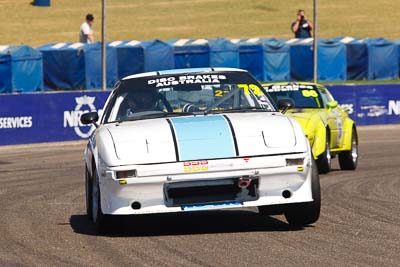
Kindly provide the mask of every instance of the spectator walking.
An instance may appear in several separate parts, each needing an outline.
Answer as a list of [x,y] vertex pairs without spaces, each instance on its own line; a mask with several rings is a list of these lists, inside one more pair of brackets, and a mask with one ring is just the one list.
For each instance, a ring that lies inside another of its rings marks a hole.
[[86,21],[81,25],[80,29],[80,33],[79,38],[80,36],[80,42],[85,43],[93,43],[95,42],[94,37],[92,26],[93,25],[94,17],[92,14],[87,14],[86,17]]
[[291,29],[295,35],[295,38],[307,38],[311,37],[311,32],[313,29],[313,24],[306,18],[304,10],[298,10],[297,15],[297,19],[291,25]]

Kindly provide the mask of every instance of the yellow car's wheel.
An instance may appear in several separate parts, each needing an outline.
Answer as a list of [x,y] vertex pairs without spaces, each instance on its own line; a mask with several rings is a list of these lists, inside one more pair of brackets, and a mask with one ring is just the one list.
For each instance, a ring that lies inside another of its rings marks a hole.
[[331,169],[331,163],[332,157],[330,149],[330,135],[328,129],[326,132],[325,150],[322,154],[318,156],[317,160],[317,164],[319,173],[323,174],[328,173]]
[[357,133],[354,127],[353,126],[352,133],[351,150],[347,151],[344,151],[339,154],[339,164],[341,169],[344,170],[355,170],[357,166],[358,160],[358,140]]

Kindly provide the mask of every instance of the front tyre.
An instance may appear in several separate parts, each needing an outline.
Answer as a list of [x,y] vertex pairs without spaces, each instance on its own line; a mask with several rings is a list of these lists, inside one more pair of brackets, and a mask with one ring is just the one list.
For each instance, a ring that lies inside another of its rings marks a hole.
[[358,139],[356,130],[353,126],[352,132],[351,145],[351,149],[348,151],[344,151],[340,153],[339,154],[339,164],[341,169],[344,170],[355,170],[357,166],[358,160]]
[[92,192],[91,205],[92,209],[91,214],[91,220],[93,224],[94,222],[95,228],[97,233],[101,234],[105,234],[110,232],[112,228],[111,216],[103,214],[102,210],[101,209],[101,194],[100,189],[99,178],[96,170],[95,169],[93,175],[92,188]]
[[303,227],[310,224],[315,223],[319,218],[320,214],[321,200],[321,196],[319,176],[318,171],[316,167],[315,161],[313,159],[312,166],[312,175],[311,186],[313,201],[304,203],[293,204],[288,207],[284,213],[284,215],[289,224],[298,227]]
[[330,136],[328,131],[327,129],[325,146],[325,150],[319,157],[318,155],[317,161],[318,169],[319,173],[324,174],[330,172],[331,168],[331,163],[332,157],[330,149]]
[[86,165],[85,166],[85,182],[86,208],[86,212],[87,216],[90,221],[92,220],[92,183],[88,169]]

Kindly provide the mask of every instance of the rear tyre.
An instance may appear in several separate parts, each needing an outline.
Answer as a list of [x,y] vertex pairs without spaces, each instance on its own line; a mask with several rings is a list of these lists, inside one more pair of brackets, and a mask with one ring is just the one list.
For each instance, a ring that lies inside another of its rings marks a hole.
[[341,169],[344,170],[354,170],[357,168],[358,158],[358,139],[356,130],[353,126],[352,132],[351,145],[351,149],[348,151],[344,151],[340,153],[339,154],[339,164]]
[[293,204],[288,207],[284,213],[284,215],[289,224],[298,227],[303,227],[310,224],[314,223],[318,220],[320,215],[321,199],[321,195],[319,177],[318,171],[316,167],[315,161],[313,159],[312,170],[312,175],[311,186],[313,201],[304,203]]
[[330,149],[330,136],[328,130],[326,134],[326,139],[325,150],[317,159],[318,172],[321,174],[323,174],[328,173],[331,169],[331,163],[332,157]]
[[107,215],[103,214],[101,207],[101,195],[99,182],[99,178],[96,170],[94,170],[92,185],[92,192],[91,205],[92,209],[91,214],[91,220],[92,222],[95,226],[96,232],[100,234],[105,234],[110,233],[113,227],[110,215]]

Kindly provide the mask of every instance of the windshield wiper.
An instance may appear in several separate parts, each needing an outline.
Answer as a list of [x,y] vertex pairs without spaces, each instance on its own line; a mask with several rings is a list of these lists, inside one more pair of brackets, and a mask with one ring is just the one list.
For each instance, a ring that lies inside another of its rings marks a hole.
[[123,119],[118,120],[115,122],[120,123],[127,121],[131,121],[147,119],[160,118],[172,117],[179,116],[186,116],[195,114],[192,112],[161,112],[160,110],[160,112],[144,114],[133,115],[133,116]]
[[267,112],[271,110],[261,107],[242,107],[240,108],[229,109],[221,110],[211,110],[207,112],[209,113],[223,113],[240,112]]

